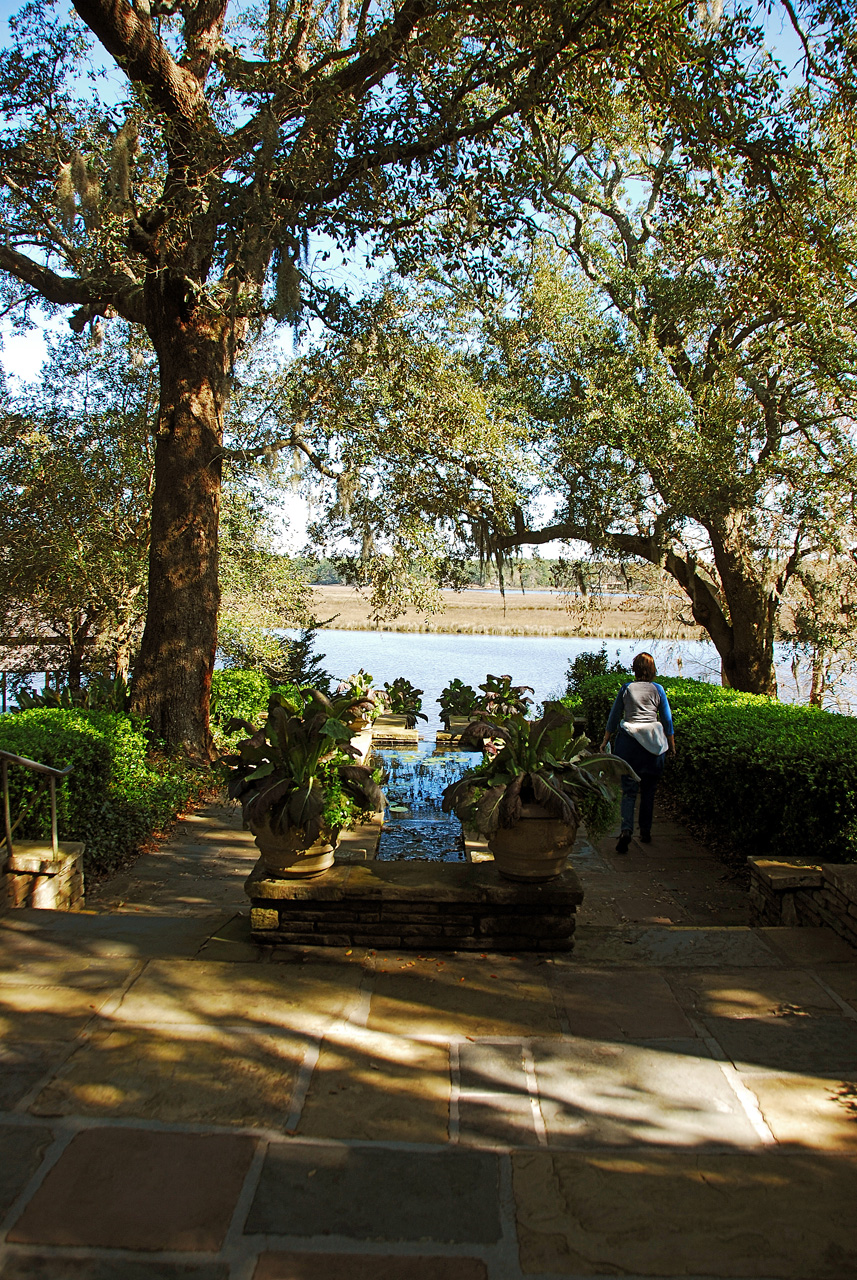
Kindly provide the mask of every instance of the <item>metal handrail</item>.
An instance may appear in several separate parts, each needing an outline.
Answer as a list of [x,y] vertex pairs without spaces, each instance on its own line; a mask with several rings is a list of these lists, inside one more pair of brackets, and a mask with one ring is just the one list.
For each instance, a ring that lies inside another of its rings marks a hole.
[[52,851],[55,858],[58,854],[58,838],[56,800],[56,779],[64,777],[73,771],[73,766],[69,765],[62,769],[58,769],[0,749],[0,774],[2,778],[4,824],[4,836],[8,857],[13,856],[12,833],[22,820],[23,812],[12,825],[8,778],[9,764],[19,765],[47,776],[49,781],[51,810]]

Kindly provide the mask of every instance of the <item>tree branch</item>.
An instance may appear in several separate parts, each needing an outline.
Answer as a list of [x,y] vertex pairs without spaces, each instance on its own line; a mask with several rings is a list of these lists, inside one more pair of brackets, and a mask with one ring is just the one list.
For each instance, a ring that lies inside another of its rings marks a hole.
[[138,13],[124,0],[73,0],[75,10],[126,74],[132,81],[146,86],[155,105],[172,120],[184,126],[188,142],[195,137],[198,146],[198,130],[201,121],[211,125],[210,113],[199,79],[190,69],[180,66],[154,31],[149,17]]
[[124,318],[132,322],[142,322],[144,317],[142,286],[130,273],[118,272],[107,278],[89,277],[85,279],[62,276],[5,245],[0,244],[0,267],[22,282],[35,289],[51,303],[66,306],[75,305],[89,309],[92,314],[103,313],[105,308],[112,307]]

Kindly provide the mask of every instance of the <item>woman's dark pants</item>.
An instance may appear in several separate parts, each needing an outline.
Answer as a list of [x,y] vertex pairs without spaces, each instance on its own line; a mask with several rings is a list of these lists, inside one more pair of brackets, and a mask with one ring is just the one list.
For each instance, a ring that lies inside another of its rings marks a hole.
[[639,782],[626,775],[622,776],[621,827],[623,831],[634,832],[634,814],[637,796],[640,795],[639,828],[642,835],[651,833],[655,791],[664,767],[665,755],[657,756],[648,751],[626,732],[620,728],[612,753],[630,764],[640,778]]

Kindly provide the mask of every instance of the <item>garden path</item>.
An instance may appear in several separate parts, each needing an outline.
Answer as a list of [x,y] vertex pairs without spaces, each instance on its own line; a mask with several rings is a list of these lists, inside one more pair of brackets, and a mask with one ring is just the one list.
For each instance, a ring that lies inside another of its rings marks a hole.
[[740,894],[715,861],[664,815],[651,843],[618,858],[609,840],[576,855],[588,893],[572,956],[376,953],[360,949],[259,948],[248,942],[242,883],[256,853],[234,810],[212,805],[183,820],[167,841],[89,899],[86,913],[19,911],[0,919],[0,1275],[3,1280],[514,1280],[600,1276],[852,1280],[857,1274],[857,954],[828,930],[747,928]]

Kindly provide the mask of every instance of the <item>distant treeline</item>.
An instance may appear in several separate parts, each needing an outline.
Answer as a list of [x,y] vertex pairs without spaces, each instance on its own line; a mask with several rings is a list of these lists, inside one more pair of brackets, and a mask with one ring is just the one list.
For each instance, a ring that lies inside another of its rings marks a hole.
[[[606,592],[637,592],[647,590],[643,574],[636,576],[609,563],[533,557],[509,562],[504,566],[503,577],[506,590],[546,590],[553,589],[576,590],[597,588]],[[346,580],[335,561],[325,558],[295,557],[295,565],[305,572],[312,585],[344,584]],[[472,560],[466,575],[469,586],[498,589],[500,585],[499,573],[495,564],[481,564],[476,560]]]

